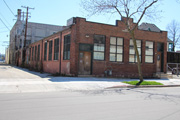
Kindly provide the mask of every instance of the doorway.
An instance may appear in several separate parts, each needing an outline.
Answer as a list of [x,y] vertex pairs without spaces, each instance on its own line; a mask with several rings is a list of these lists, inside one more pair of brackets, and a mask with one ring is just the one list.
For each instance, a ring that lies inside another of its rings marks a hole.
[[79,74],[82,75],[90,75],[91,73],[91,52],[81,51],[80,50],[79,57]]
[[92,71],[92,45],[88,44],[80,44],[79,49],[80,50],[79,53],[79,69],[78,74],[81,75],[91,75]]
[[157,52],[157,72],[161,72],[161,55],[162,57],[161,53],[162,52]]
[[164,48],[164,43],[158,43],[157,46],[157,72],[163,72],[163,68],[164,62],[163,58]]

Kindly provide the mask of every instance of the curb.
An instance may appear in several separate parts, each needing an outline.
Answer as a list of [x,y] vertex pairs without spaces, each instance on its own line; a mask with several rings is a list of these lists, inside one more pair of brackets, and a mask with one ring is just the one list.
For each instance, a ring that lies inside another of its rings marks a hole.
[[117,86],[114,86],[106,88],[106,89],[119,88],[150,88],[163,87],[180,87],[180,85],[142,85],[138,86],[134,85],[121,85]]

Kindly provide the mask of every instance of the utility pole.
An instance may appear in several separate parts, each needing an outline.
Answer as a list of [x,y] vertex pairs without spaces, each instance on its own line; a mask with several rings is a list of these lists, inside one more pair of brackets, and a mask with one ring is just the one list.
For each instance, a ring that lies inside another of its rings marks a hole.
[[29,11],[28,13],[29,9],[33,9],[35,8],[31,8],[27,6],[20,6],[27,9],[26,16],[26,20],[25,29],[24,42],[23,51],[22,62],[24,63],[22,63],[24,67],[25,63],[26,51],[26,45],[27,31],[28,17]]

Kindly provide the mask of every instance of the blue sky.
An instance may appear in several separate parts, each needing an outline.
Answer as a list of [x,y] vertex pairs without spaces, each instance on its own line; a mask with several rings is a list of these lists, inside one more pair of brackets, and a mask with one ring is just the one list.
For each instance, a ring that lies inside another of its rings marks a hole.
[[[112,15],[114,16],[108,15],[110,14],[88,17],[87,17],[86,13],[85,13],[80,5],[81,0],[0,0],[0,19],[3,21],[0,21],[0,53],[3,54],[5,53],[5,47],[7,47],[9,39],[9,32],[8,27],[10,30],[13,26],[15,22],[16,17],[13,15],[17,15],[17,9],[22,9],[22,11],[26,12],[26,9],[25,9],[20,6],[28,6],[36,9],[30,10],[31,16],[32,17],[28,20],[31,22],[43,23],[57,25],[66,25],[66,22],[68,18],[79,16],[77,17],[82,17],[87,18],[88,21],[92,21],[97,22],[109,24],[115,24],[115,19],[120,19],[118,15]],[[171,22],[173,20],[177,20],[175,21],[180,22],[180,16],[178,13],[180,10],[180,2],[179,4],[174,0],[162,0],[162,1],[158,8],[156,9],[162,10],[161,17],[157,20],[152,20],[144,19],[140,22],[146,22],[155,24],[162,30],[166,30],[166,28],[167,24]],[[8,7],[5,5],[4,1],[7,3]],[[4,21],[5,25],[1,22]],[[7,8],[9,7],[11,11]],[[8,28],[5,27],[7,26]]]

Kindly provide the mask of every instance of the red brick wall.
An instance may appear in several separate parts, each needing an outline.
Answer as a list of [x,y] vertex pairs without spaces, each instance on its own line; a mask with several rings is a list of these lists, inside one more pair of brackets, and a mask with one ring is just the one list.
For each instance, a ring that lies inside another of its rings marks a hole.
[[[39,68],[43,69],[44,72],[53,73],[58,73],[67,74],[78,75],[79,55],[79,44],[82,43],[90,44],[94,45],[94,34],[104,35],[106,36],[105,55],[105,60],[103,61],[92,60],[92,75],[99,76],[104,76],[104,71],[110,69],[112,69],[112,73],[114,77],[138,77],[137,63],[129,63],[129,41],[131,37],[128,32],[124,32],[126,31],[126,27],[124,25],[122,21],[116,21],[117,25],[109,25],[90,22],[87,22],[86,19],[80,18],[76,18],[76,23],[71,26],[71,28],[65,30],[52,35],[42,40],[32,44],[28,47],[38,46],[39,43],[41,47],[40,52],[40,56],[41,56],[39,61],[31,60],[30,59],[29,66],[35,69],[38,63]],[[156,73],[157,49],[157,43],[160,42],[164,43],[164,72],[166,72],[167,48],[167,32],[162,32],[160,33],[140,30],[136,29],[135,34],[135,38],[142,41],[142,62],[141,66],[143,73],[144,77],[154,76],[152,74]],[[110,42],[110,37],[119,37],[123,38],[124,42],[124,45],[123,62],[110,62],[109,60]],[[154,43],[154,63],[145,63],[145,42],[147,41],[153,41]],[[71,35],[70,56],[70,60],[63,60],[64,38],[64,36],[69,34]],[[59,58],[58,60],[54,60],[54,40],[59,37]],[[52,60],[48,61],[49,45],[49,41],[53,40],[52,55]],[[44,61],[44,43],[47,42],[47,59],[48,60]],[[32,48],[31,50],[31,58],[32,56]],[[90,37],[86,37],[87,34]],[[34,51],[35,53],[35,49],[34,47]],[[131,21],[133,21],[132,18]]]
[[[105,61],[99,61],[93,60],[93,64],[92,73],[94,75],[104,75],[104,71],[106,70],[108,66],[112,66],[113,76],[130,77],[137,77],[138,75],[137,67],[136,63],[129,63],[129,41],[131,37],[128,32],[124,32],[125,28],[126,28],[122,22],[123,21],[117,21],[117,26],[102,24],[90,22],[87,22],[85,19],[79,18],[76,19],[76,24],[72,26],[72,41],[74,41],[75,42],[71,44],[71,74],[78,74],[78,65],[79,47],[79,43],[82,43],[93,44],[94,42],[93,38],[94,34],[106,35],[106,42],[105,57]],[[157,54],[156,56],[157,50],[157,43],[160,42],[164,43],[164,72],[166,72],[166,61],[167,55],[166,57],[167,43],[167,32],[161,32],[161,33],[146,31],[136,29],[135,34],[135,38],[141,40],[142,40],[142,65],[141,65],[144,77],[145,76],[152,76],[154,72],[155,74],[156,72],[156,68]],[[111,36],[118,37],[120,37],[124,39],[124,58],[122,63],[116,62],[111,62],[109,61],[110,39]],[[145,63],[145,41],[153,41],[155,45],[154,46],[154,63]],[[90,37],[85,37],[87,35]]]
[[[32,69],[36,69],[34,70],[41,71],[42,69],[42,64],[41,59],[42,49],[41,51],[42,47],[42,41],[41,40],[39,41],[29,45],[29,49],[27,49],[28,51],[31,47],[31,57],[29,61],[29,67]],[[40,45],[40,50],[39,61],[38,59],[38,45]],[[36,54],[35,53],[35,46],[37,46],[37,49]],[[32,49],[34,46],[34,53],[32,54]],[[32,56],[33,54],[33,59],[32,61]],[[35,55],[36,55],[36,61],[35,59]],[[25,54],[28,55],[30,54]]]
[[[49,73],[55,74],[61,72],[59,71],[60,69],[59,67],[61,66],[59,65],[60,63],[60,56],[57,57],[59,57],[58,60],[54,60],[54,45],[55,39],[59,38],[59,52],[60,50],[60,43],[61,39],[60,37],[60,33],[57,33],[44,39],[43,40],[43,50],[42,48],[43,54],[42,59],[43,63],[42,61],[43,67],[43,71]],[[52,60],[48,60],[49,54],[49,42],[52,41]],[[47,57],[45,61],[44,59],[44,47],[45,49],[44,45],[46,41],[47,43]]]
[[[69,29],[67,30],[62,32],[62,36],[61,47],[61,73],[64,74],[71,74],[70,72],[70,68],[71,64],[70,66],[70,60],[65,60],[63,58],[64,42],[64,36],[71,34],[71,30]],[[70,59],[72,59],[73,62],[73,56],[71,56],[72,53],[73,55],[73,51],[74,52],[72,48],[73,48],[73,43],[72,45],[73,41],[72,39],[71,39],[70,43],[71,41],[70,48]]]

